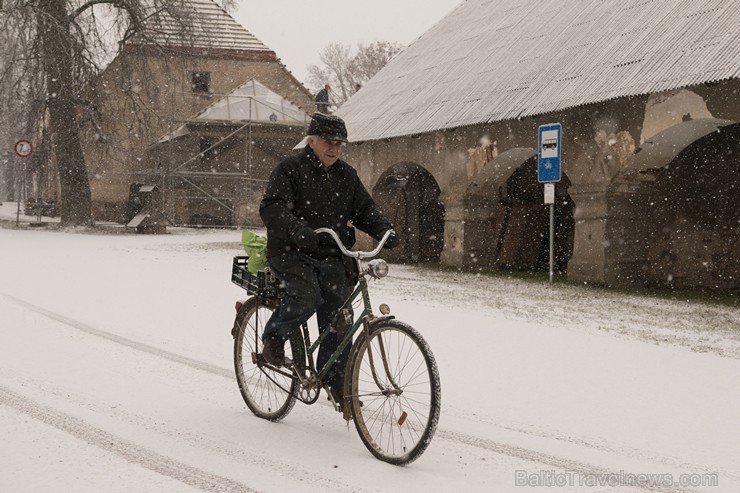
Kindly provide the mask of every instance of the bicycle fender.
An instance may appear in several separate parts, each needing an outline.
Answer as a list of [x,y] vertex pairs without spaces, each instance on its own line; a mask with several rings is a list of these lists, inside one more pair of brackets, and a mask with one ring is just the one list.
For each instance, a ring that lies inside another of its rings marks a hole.
[[[351,379],[346,377],[352,373],[352,364],[355,359],[355,355],[361,342],[365,336],[365,330],[360,330],[357,336],[350,346],[350,351],[345,369],[344,390],[344,401],[342,407],[343,413],[343,417],[347,422],[353,419],[350,407],[351,391]],[[369,319],[371,318],[365,318],[364,325],[369,329],[371,329],[373,325],[382,322],[395,319],[395,315],[385,315]]]
[[256,303],[256,299],[253,296],[242,303],[235,317],[231,330],[232,339],[235,339],[237,333],[238,327],[240,323],[246,315],[250,308]]

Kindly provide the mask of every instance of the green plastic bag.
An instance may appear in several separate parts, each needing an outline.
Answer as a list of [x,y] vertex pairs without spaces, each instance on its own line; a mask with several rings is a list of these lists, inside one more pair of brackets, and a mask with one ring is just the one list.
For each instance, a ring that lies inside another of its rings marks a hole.
[[260,236],[249,230],[243,230],[242,235],[242,244],[248,256],[247,269],[250,273],[254,274],[268,267],[266,251],[267,237]]

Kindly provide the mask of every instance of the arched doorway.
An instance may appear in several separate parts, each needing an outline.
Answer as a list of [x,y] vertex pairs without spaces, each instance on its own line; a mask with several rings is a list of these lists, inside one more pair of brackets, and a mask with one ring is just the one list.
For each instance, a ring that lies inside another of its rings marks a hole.
[[737,162],[740,155],[740,123],[725,120],[703,119],[679,123],[650,138],[626,164],[624,169],[613,181],[610,203],[609,237],[621,239],[610,251],[617,277],[629,284],[728,290],[740,288],[740,179]]
[[[465,195],[464,265],[472,268],[529,271],[549,271],[549,207],[544,204],[543,185],[537,181],[537,151],[531,148],[514,148],[500,154],[488,163],[469,186]],[[573,217],[574,203],[568,193],[570,181],[564,173],[562,179],[555,187],[556,198],[554,212],[555,220],[554,267],[557,272],[565,272],[573,250],[574,221]]]
[[392,221],[401,241],[399,247],[384,253],[384,258],[392,262],[438,262],[444,243],[444,207],[439,199],[440,189],[434,177],[424,168],[413,163],[401,163],[391,167],[382,174],[373,188],[373,197],[381,211]]

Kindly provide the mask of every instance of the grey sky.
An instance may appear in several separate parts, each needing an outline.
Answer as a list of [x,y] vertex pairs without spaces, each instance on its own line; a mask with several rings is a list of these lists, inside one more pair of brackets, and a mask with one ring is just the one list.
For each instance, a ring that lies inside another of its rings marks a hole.
[[368,44],[377,41],[393,41],[407,45],[432,26],[464,0],[311,0],[240,0],[238,10],[232,13],[236,20],[275,52],[299,81],[305,82],[308,64],[320,64],[319,53],[328,43],[337,42],[350,44],[354,49],[358,43]]

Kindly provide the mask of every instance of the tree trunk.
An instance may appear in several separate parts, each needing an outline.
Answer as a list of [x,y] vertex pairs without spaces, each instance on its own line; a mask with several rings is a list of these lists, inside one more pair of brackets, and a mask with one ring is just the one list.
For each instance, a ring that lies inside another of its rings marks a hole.
[[75,101],[76,89],[74,77],[73,39],[70,33],[70,25],[67,15],[65,0],[41,0],[40,7],[46,15],[42,19],[40,26],[41,31],[43,66],[46,78],[50,124],[52,132],[52,147],[56,158],[61,188],[61,224],[71,226],[92,226],[91,194],[87,171],[80,141],[80,131]]

